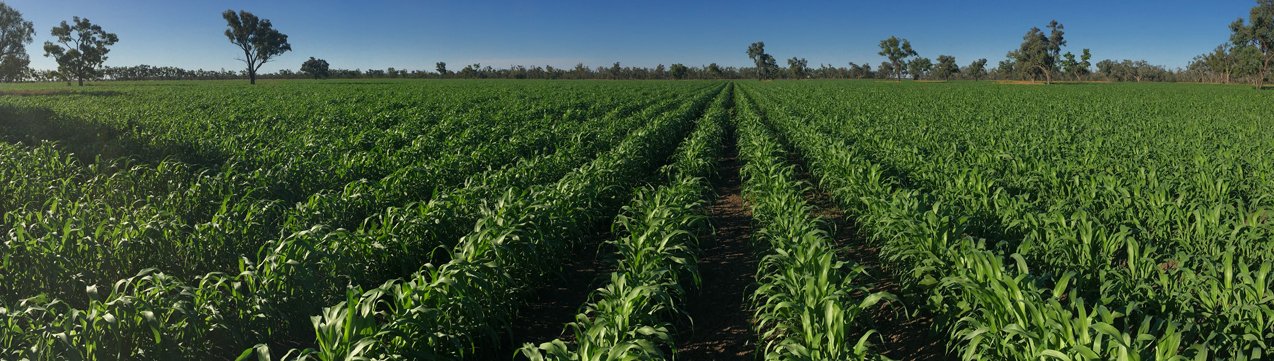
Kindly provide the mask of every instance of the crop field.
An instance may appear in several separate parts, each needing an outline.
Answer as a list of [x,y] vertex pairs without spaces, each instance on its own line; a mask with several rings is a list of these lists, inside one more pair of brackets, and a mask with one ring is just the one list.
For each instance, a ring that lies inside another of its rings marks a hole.
[[275,80],[256,86],[218,81],[107,83],[74,90],[55,84],[5,85],[0,96],[0,360],[295,360],[657,360],[661,359],[868,360],[1107,360],[1266,359],[1274,349],[1274,112],[1274,95],[1237,86],[1184,84],[1069,84],[1046,86],[966,82],[785,81]]

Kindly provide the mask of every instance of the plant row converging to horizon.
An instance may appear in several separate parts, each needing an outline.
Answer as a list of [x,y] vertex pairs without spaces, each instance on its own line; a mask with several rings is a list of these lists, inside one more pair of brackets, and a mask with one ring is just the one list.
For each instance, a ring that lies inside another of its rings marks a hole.
[[[118,86],[120,93],[0,97],[0,236],[0,358],[34,360],[272,358],[297,359],[668,359],[676,354],[678,342],[694,327],[682,304],[699,289],[700,241],[711,239],[704,208],[726,137],[735,137],[742,163],[743,198],[756,223],[752,246],[759,260],[750,305],[758,355],[781,360],[875,359],[890,345],[873,314],[931,314],[934,337],[961,359],[1261,359],[1274,339],[1270,195],[1274,190],[1271,138],[1264,128],[1263,93],[1223,87],[1123,86],[1028,88],[981,85],[896,87],[891,84],[800,82],[568,82],[530,84],[465,81],[324,86],[314,82],[286,83],[248,99],[225,87]],[[559,319],[570,338],[538,343],[512,338],[532,293],[557,279],[564,259],[598,250],[613,268],[572,319]],[[825,193],[856,227],[855,239],[834,238],[808,198],[813,191]],[[892,277],[902,287],[887,294],[871,287],[876,277]],[[852,259],[876,257],[887,274],[869,273]],[[846,257],[853,244],[878,251]]]
[[[1263,360],[1274,350],[1274,138],[1270,125],[1270,93],[1232,85],[1090,84],[1075,86],[1004,86],[990,82],[902,83],[935,75],[905,38],[891,37],[879,42],[886,81],[547,81],[483,80],[354,82],[282,81],[261,87],[213,82],[113,83],[72,91],[59,84],[33,84],[0,94],[0,360],[675,360],[692,354],[686,340],[726,341],[701,320],[736,310],[738,335],[756,360],[887,360],[936,344],[935,357],[966,360]],[[1048,83],[1072,77],[1091,57],[1067,55],[1064,27],[1054,22],[1028,33],[1008,68]],[[243,11],[225,11],[226,37],[239,46],[246,65],[258,67],[291,48],[270,22]],[[88,73],[102,70],[82,60],[89,51],[103,58],[117,37],[78,17],[53,29],[67,40],[45,44],[49,53]],[[1249,20],[1232,23],[1236,53],[1258,50],[1274,21],[1274,0],[1261,0]],[[745,51],[756,64],[747,75],[763,79],[814,77],[779,68],[761,41]],[[726,311],[710,276],[723,270],[739,277],[742,305]],[[704,261],[723,241],[734,241],[753,264]],[[742,219],[750,231],[734,239],[715,228]],[[562,296],[563,314],[545,310],[540,295]],[[578,283],[563,278],[593,267],[600,276]],[[0,2],[0,26],[22,17]],[[326,70],[326,63],[313,57],[303,67]],[[527,335],[547,322],[552,336]],[[950,67],[943,74],[974,74],[966,68]],[[30,39],[30,30],[0,36]]]

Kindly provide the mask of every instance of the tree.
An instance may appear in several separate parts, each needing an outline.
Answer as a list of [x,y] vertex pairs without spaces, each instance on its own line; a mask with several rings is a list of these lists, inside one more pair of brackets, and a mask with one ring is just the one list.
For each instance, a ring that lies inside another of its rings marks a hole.
[[918,80],[920,79],[933,68],[933,64],[930,59],[923,57],[915,58],[907,64],[907,70],[914,80]]
[[673,64],[669,68],[669,74],[672,78],[677,80],[686,79],[689,71],[688,67],[682,64],[677,63]]
[[311,57],[301,65],[300,71],[311,75],[314,79],[325,78],[329,76],[329,63],[322,59],[318,59]]
[[1063,54],[1060,63],[1060,67],[1062,72],[1077,81],[1091,72],[1091,54],[1089,49],[1083,49],[1082,54],[1078,59],[1070,52]]
[[23,80],[28,78],[32,70],[28,67],[29,63],[29,58],[19,56],[7,55],[0,59],[0,81],[7,82],[14,82]]
[[878,69],[877,73],[877,77],[882,79],[886,79],[895,74],[896,70],[894,64],[888,61],[882,61]]
[[966,69],[965,72],[966,75],[973,77],[974,80],[980,80],[980,78],[986,76],[986,69],[987,59],[982,58],[972,62]]
[[724,76],[724,72],[717,63],[712,63],[707,66],[706,71],[711,78],[721,78]]
[[765,43],[759,41],[751,44],[747,51],[749,58],[753,60],[757,72],[758,78],[762,80],[772,78],[773,74],[777,73],[778,69],[777,63],[774,57],[764,51]]
[[266,63],[275,57],[291,50],[287,35],[281,33],[274,28],[270,20],[266,19],[261,19],[249,12],[241,10],[237,13],[232,10],[227,10],[222,14],[228,25],[224,33],[231,43],[243,50],[245,56],[239,60],[246,62],[250,83],[255,85],[258,70]]
[[1075,56],[1070,52],[1066,52],[1063,56],[1060,63],[1060,67],[1063,73],[1069,75],[1077,77],[1076,73],[1079,66],[1079,63]]
[[56,39],[57,43],[49,42],[44,43],[45,56],[54,58],[58,64],[59,73],[63,75],[68,80],[73,79],[78,80],[78,85],[83,86],[85,79],[96,78],[99,74],[99,69],[107,58],[108,47],[115,44],[119,39],[115,33],[107,33],[99,25],[93,24],[88,19],[76,16],[72,18],[73,26],[64,21],[52,29],[51,33]]
[[934,66],[932,75],[936,78],[940,78],[944,80],[948,79],[953,75],[958,74],[960,70],[955,58],[953,56],[945,55],[940,55],[936,58],[938,63]]
[[991,71],[994,76],[1001,79],[1011,77],[1014,73],[1017,66],[1016,62],[1014,61],[1012,57],[999,61],[995,69]]
[[[459,73],[461,77],[466,79],[479,77],[480,75],[481,63],[474,63],[476,64],[467,65],[461,69]],[[579,65],[582,66],[582,64]]]
[[1023,41],[1018,50],[1009,53],[1008,57],[1013,60],[1015,67],[1015,72],[1024,78],[1035,80],[1043,77],[1046,83],[1051,83],[1052,74],[1058,70],[1061,47],[1066,45],[1064,34],[1064,26],[1053,19],[1048,25],[1050,33],[1046,35],[1039,27],[1032,27],[1023,38]]
[[870,64],[865,64],[861,65],[850,62],[849,65],[849,77],[851,78],[860,79],[870,77],[872,76],[872,70]]
[[1229,43],[1225,43],[1216,47],[1212,52],[1196,56],[1189,65],[1189,70],[1206,75],[1212,76],[1211,81],[1225,83],[1260,73],[1261,62],[1259,50],[1249,45],[1235,47]]
[[1166,69],[1160,66],[1152,65],[1144,60],[1139,60],[1135,61],[1126,59],[1118,62],[1111,60],[1104,60],[1097,63],[1098,73],[1107,79],[1119,81],[1126,81],[1130,80],[1139,82],[1144,80],[1153,81],[1166,80],[1170,74]]
[[1257,5],[1250,10],[1249,18],[1246,24],[1241,17],[1234,22],[1230,26],[1232,32],[1231,41],[1236,47],[1250,46],[1258,50],[1261,55],[1260,73],[1256,76],[1255,85],[1257,89],[1261,89],[1265,80],[1269,74],[1270,63],[1274,58],[1274,0],[1257,0]]
[[1010,52],[1007,56],[1013,60],[1014,70],[1020,77],[1036,80],[1041,77],[1045,78],[1046,82],[1051,81],[1051,71],[1055,62],[1050,55],[1047,36],[1037,27],[1032,27],[1023,38],[1023,41],[1018,50]]
[[1076,67],[1077,78],[1079,77],[1086,76],[1091,73],[1092,64],[1090,60],[1091,60],[1092,56],[1089,48],[1084,48],[1080,57],[1080,61],[1077,68]]
[[615,62],[608,70],[611,79],[619,79],[622,73],[622,68],[620,62]]
[[440,77],[444,77],[449,74],[449,72],[447,68],[447,64],[444,62],[436,62],[435,67],[437,73],[438,73]]
[[808,69],[808,60],[802,58],[793,57],[787,60],[788,66],[788,70],[792,77],[799,79],[807,77]]
[[24,78],[29,64],[29,58],[25,46],[33,41],[34,31],[33,23],[24,19],[21,13],[0,1],[0,80],[7,81],[15,81]]
[[895,36],[890,37],[881,41],[879,45],[881,50],[878,54],[886,57],[891,65],[891,69],[895,71],[897,75],[897,79],[900,83],[902,76],[903,66],[907,58],[919,55],[916,51],[912,49],[910,42],[906,39],[900,39]]
[[1211,80],[1215,82],[1224,83],[1228,83],[1232,68],[1230,60],[1231,60],[1230,48],[1229,44],[1221,44],[1215,48],[1212,52],[1196,56],[1188,65],[1189,70],[1208,75],[1215,76]]
[[1120,80],[1126,72],[1123,68],[1122,70],[1120,63],[1110,59],[1106,59],[1098,62],[1096,65],[1098,70],[1098,74],[1102,77],[1109,80]]
[[1050,32],[1048,39],[1048,47],[1049,55],[1054,59],[1058,59],[1060,55],[1061,47],[1066,45],[1066,42],[1064,38],[1064,26],[1055,20],[1052,20],[1048,25]]

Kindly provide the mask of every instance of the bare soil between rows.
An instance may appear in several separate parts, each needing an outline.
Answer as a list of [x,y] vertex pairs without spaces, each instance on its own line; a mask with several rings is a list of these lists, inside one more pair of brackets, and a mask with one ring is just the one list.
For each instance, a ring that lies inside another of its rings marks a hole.
[[735,138],[732,134],[727,139],[726,147],[718,168],[718,180],[715,189],[716,199],[708,208],[709,221],[715,231],[712,237],[701,241],[699,268],[702,283],[699,289],[692,291],[686,303],[686,310],[692,319],[692,326],[681,338],[676,357],[682,360],[752,360],[757,348],[755,334],[752,330],[751,292],[754,288],[757,262],[750,240],[752,233],[752,215],[741,195],[740,163]]
[[[933,316],[919,306],[895,302],[873,308],[868,314],[872,328],[878,332],[879,338],[873,339],[873,350],[891,359],[902,361],[938,360],[958,360],[955,356],[948,353],[945,344],[945,336],[933,329]],[[904,300],[905,290],[880,260],[879,249],[870,244],[860,228],[849,219],[841,207],[821,187],[815,186],[806,194],[806,201],[815,208],[816,215],[832,227],[829,232],[839,249],[838,259],[855,263],[865,268],[868,275],[856,283],[863,284],[872,292],[888,292]],[[796,165],[798,178],[815,185],[818,184],[802,159],[793,155],[789,161]]]
[[[587,302],[592,291],[603,286],[605,279],[614,269],[614,263],[607,255],[611,248],[603,242],[598,242],[597,247],[579,247],[561,266],[562,272],[556,277],[548,278],[531,296],[514,319],[507,336],[508,341],[502,349],[483,353],[476,359],[498,360],[523,359],[517,351],[526,343],[538,346],[543,343],[559,339],[569,343],[574,340],[574,333],[567,327],[567,323],[574,321],[576,316]],[[598,239],[610,239],[613,235],[604,232]]]

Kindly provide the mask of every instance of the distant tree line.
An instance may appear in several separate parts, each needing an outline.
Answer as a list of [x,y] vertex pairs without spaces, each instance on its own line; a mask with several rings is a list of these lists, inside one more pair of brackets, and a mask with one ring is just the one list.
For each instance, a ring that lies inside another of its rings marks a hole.
[[[750,68],[725,67],[712,64],[705,66],[689,66],[681,64],[659,65],[654,67],[610,66],[589,67],[582,64],[569,68],[547,66],[523,66],[517,65],[506,68],[496,68],[479,64],[470,64],[457,71],[444,70],[445,72],[390,67],[386,69],[348,69],[332,68],[325,60],[312,58],[301,65],[300,70],[282,69],[276,72],[256,74],[258,79],[370,79],[393,78],[438,79],[599,79],[632,80],[725,79],[740,79],[753,72]],[[119,67],[107,66],[100,71],[102,80],[206,80],[249,79],[250,75],[244,70],[192,70],[169,66],[136,65]],[[53,71],[29,71],[23,75],[22,80],[55,81],[62,79]],[[846,78],[848,73],[844,67],[830,72],[826,66],[824,70],[811,69],[810,78]]]
[[[256,74],[258,79],[553,79],[563,80],[586,79],[654,80],[701,79],[744,79],[757,77],[758,69],[753,67],[693,66],[673,64],[665,67],[621,67],[618,72],[612,72],[610,67],[586,67],[562,68],[550,66],[514,66],[506,68],[494,68],[490,66],[466,66],[462,71],[442,73],[433,71],[392,68],[382,69],[339,69],[325,68],[321,73],[283,69],[276,72]],[[1139,60],[1103,60],[1095,64],[1095,72],[1066,79],[1092,81],[1157,81],[1222,82],[1212,73],[1193,70],[1171,70]],[[988,69],[986,59],[979,59],[964,65],[957,65],[953,56],[941,55],[926,68],[908,63],[903,72],[905,78],[925,80],[1023,80],[1010,63],[1001,63],[999,68]],[[191,69],[169,66],[136,65],[132,66],[105,66],[100,70],[98,80],[136,81],[141,80],[247,80],[251,76],[243,69],[235,70],[219,69],[215,70]],[[789,67],[767,70],[772,79],[866,79],[895,80],[896,75],[887,63],[875,68],[868,64],[851,63],[844,67],[822,64],[816,67]],[[55,70],[26,70],[10,81],[37,81],[48,82],[66,80]],[[1238,77],[1253,74],[1235,71],[1235,79],[1247,79]]]
[[1274,0],[1258,0],[1257,5],[1251,9],[1248,19],[1239,18],[1230,24],[1231,36],[1228,42],[1217,46],[1213,51],[1196,56],[1189,64],[1186,71],[1192,75],[1191,81],[1226,83],[1238,82],[1254,84],[1259,89],[1270,76],[1271,63],[1274,59]]
[[312,58],[303,63],[299,72],[285,69],[276,73],[263,75],[267,78],[336,78],[340,79],[361,78],[484,79],[550,79],[655,80],[702,79],[739,79],[752,72],[750,68],[743,68],[720,66],[714,63],[703,66],[689,66],[684,64],[658,65],[650,67],[625,66],[618,62],[605,66],[591,67],[581,63],[571,67],[555,67],[551,65],[515,65],[504,68],[497,68],[490,65],[476,64],[468,64],[457,70],[451,70],[445,62],[437,62],[433,71],[414,69],[393,68],[381,69],[331,69],[327,62],[321,59]]
[[433,71],[417,69],[335,69],[325,60],[311,57],[300,65],[298,72],[287,68],[273,73],[259,73],[263,66],[291,49],[287,36],[274,28],[272,22],[245,11],[226,10],[222,15],[228,25],[223,35],[242,52],[243,70],[190,70],[176,67],[143,65],[115,67],[103,66],[112,45],[119,41],[116,35],[78,15],[53,27],[49,34],[54,38],[43,45],[44,56],[53,58],[59,66],[53,70],[30,70],[26,45],[34,41],[35,27],[17,11],[0,0],[0,81],[76,81],[82,86],[86,80],[194,80],[247,79],[254,84],[257,78],[277,79],[376,78],[485,79],[598,79],[626,80],[641,79],[807,79],[974,80],[1085,81],[1141,81],[1238,82],[1251,83],[1260,88],[1269,77],[1274,58],[1274,0],[1257,0],[1247,19],[1240,18],[1230,24],[1231,38],[1212,51],[1195,57],[1185,69],[1169,69],[1140,60],[1103,60],[1093,63],[1091,50],[1066,51],[1065,27],[1055,19],[1042,28],[1030,27],[1018,48],[1008,52],[995,68],[988,68],[987,58],[979,58],[962,66],[953,55],[938,55],[932,59],[920,55],[908,39],[892,36],[879,42],[879,55],[885,58],[874,70],[870,64],[848,63],[848,67],[823,64],[812,68],[806,58],[790,57],[782,67],[776,57],[766,52],[764,41],[750,44],[746,52],[752,67],[721,66],[715,63],[701,66],[678,64],[643,67],[623,66],[619,61],[607,66],[590,67],[581,63],[569,68],[515,65],[505,68],[470,63],[454,71],[444,62],[436,63]]

